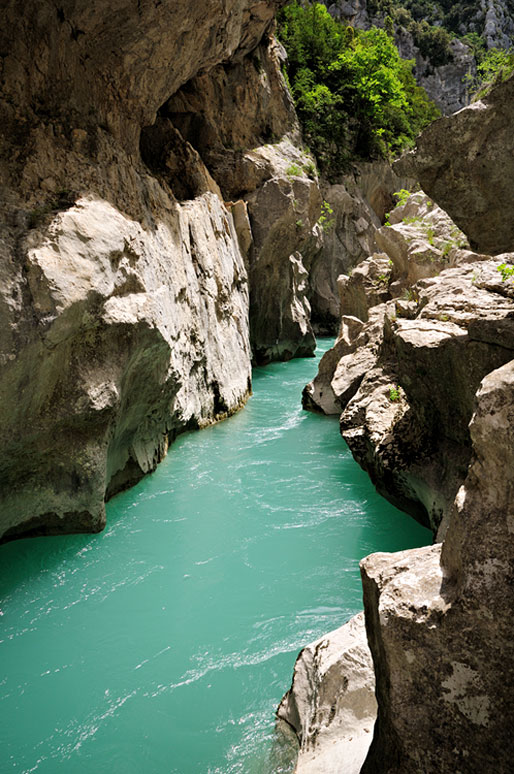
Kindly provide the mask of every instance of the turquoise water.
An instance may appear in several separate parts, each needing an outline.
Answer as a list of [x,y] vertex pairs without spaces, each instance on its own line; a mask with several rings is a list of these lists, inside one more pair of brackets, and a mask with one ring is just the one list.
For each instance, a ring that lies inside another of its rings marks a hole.
[[[1,546],[0,689],[0,771],[46,774],[275,774],[288,769],[272,757],[274,709],[290,682],[295,658],[301,646],[343,623],[362,607],[358,560],[374,550],[396,550],[431,543],[431,534],[378,496],[338,435],[337,420],[301,411],[300,390],[316,371],[316,360],[304,359],[268,366],[254,371],[254,394],[244,411],[222,424],[180,437],[156,472],[108,504],[108,527],[101,535],[30,539]],[[329,346],[323,342],[318,355]]]

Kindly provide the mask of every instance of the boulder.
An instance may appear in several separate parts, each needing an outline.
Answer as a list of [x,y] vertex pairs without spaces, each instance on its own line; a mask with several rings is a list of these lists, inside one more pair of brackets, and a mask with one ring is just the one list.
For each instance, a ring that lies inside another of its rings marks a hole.
[[509,214],[513,206],[513,193],[511,182],[514,171],[514,139],[511,129],[512,116],[510,112],[514,103],[514,75],[498,85],[479,101],[451,116],[442,118],[434,122],[418,137],[416,149],[404,155],[395,165],[400,174],[416,176],[425,192],[442,207],[469,238],[472,249],[489,254],[497,254],[514,250],[514,224]]
[[300,747],[296,770],[297,774],[358,774],[369,747],[376,715],[375,684],[370,652],[367,643],[364,621],[364,614],[360,613],[338,629],[302,649],[297,659],[291,688],[283,698],[277,712],[277,718],[292,727],[296,733]]

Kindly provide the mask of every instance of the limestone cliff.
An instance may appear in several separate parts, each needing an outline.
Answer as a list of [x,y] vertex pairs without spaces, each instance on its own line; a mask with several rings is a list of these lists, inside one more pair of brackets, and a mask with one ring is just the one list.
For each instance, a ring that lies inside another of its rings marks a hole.
[[[395,26],[395,42],[402,57],[414,61],[415,65],[414,72],[417,82],[422,86],[444,114],[451,114],[468,104],[469,98],[466,76],[476,74],[476,63],[471,49],[456,38],[451,44],[451,57],[447,63],[433,63],[428,58],[423,56],[410,31],[399,22]],[[334,3],[325,1],[331,15],[357,28],[368,29],[372,26],[384,26],[383,12],[371,13],[365,0],[354,0],[350,2],[343,0]]]
[[336,183],[321,182],[324,212],[321,221],[323,233],[323,243],[321,249],[314,256],[310,265],[309,285],[313,324],[323,332],[336,333],[339,327],[341,302],[338,287],[338,276],[347,274],[373,252],[376,246],[375,237],[383,222],[387,212],[395,207],[394,193],[414,184],[413,180],[398,176],[386,161],[376,161],[354,163],[351,171],[341,176]]
[[[485,48],[510,49],[514,38],[514,7],[510,0],[482,0],[476,3],[406,3],[396,0],[388,4],[358,0],[338,0],[334,2],[323,0],[331,15],[355,27],[368,29],[372,26],[384,26],[387,16],[393,19],[395,41],[402,57],[415,62],[414,73],[418,82],[446,116],[467,106],[470,100],[469,81],[476,75],[477,61],[471,47],[457,37],[471,33],[480,37]],[[446,27],[453,37],[443,60],[428,45],[428,51],[421,51],[414,20],[427,22],[436,27]]]
[[514,544],[511,471],[514,460],[514,369],[513,361],[487,375],[480,385],[470,429],[473,445],[473,458],[468,475],[455,500],[445,544],[391,555],[375,554],[361,563],[368,636],[375,664],[379,710],[373,743],[362,772],[452,772],[509,771],[512,764],[512,727],[513,641],[511,585]]
[[[471,461],[455,497],[444,509],[445,539],[443,545],[397,555],[369,556],[362,564],[366,624],[377,677],[378,716],[373,743],[362,772],[475,772],[479,770],[509,771],[511,764],[511,701],[513,637],[510,595],[507,591],[512,580],[513,532],[512,482],[510,474],[513,452],[514,362],[508,352],[514,342],[514,313],[505,306],[514,297],[512,279],[496,280],[498,263],[513,264],[512,252],[477,266],[474,284],[478,292],[489,291],[491,304],[482,308],[482,322],[472,323],[460,345],[466,364],[466,369],[441,367],[441,376],[452,379],[456,388],[471,387],[468,406]],[[454,141],[453,159],[460,157],[460,186],[467,172],[471,190],[475,176],[475,154],[484,152],[480,201],[481,236],[468,218],[456,218],[471,239],[495,254],[514,246],[504,199],[487,196],[488,189],[508,172],[511,146],[504,127],[507,94],[512,88],[512,81],[495,89],[486,104],[437,123],[420,140],[416,157],[421,168],[428,163],[427,142],[436,142],[440,149]],[[461,210],[459,177],[450,169],[453,187],[442,192],[437,175],[424,179],[425,190],[445,206],[453,195],[452,215]],[[476,368],[476,345],[485,346],[494,359],[504,349],[504,365],[489,363],[477,385],[467,370]],[[474,131],[466,132],[467,145],[462,145],[462,119],[474,121]],[[453,410],[446,421],[442,417],[438,435],[448,422],[458,424]],[[480,132],[487,131],[488,144],[478,147]],[[423,398],[426,408],[436,396],[433,390]],[[462,278],[453,295],[462,294]],[[441,458],[451,460],[451,451]]]
[[2,415],[0,473],[2,482],[0,535],[7,539],[21,535],[101,529],[105,521],[104,500],[154,468],[177,433],[228,415],[242,405],[250,391],[251,345],[257,359],[284,358],[313,351],[304,262],[318,246],[319,190],[310,158],[291,144],[299,144],[298,124],[280,72],[280,52],[270,32],[279,0],[212,0],[195,6],[175,1],[62,2],[57,6],[42,0],[21,4],[2,0],[0,93],[2,207],[0,337]]
[[[510,586],[512,582],[513,530],[512,486],[514,395],[514,287],[509,271],[514,265],[513,247],[509,217],[502,198],[487,197],[490,184],[502,179],[508,203],[508,186],[499,170],[508,170],[511,146],[504,125],[510,83],[501,85],[482,106],[437,122],[422,135],[412,159],[402,164],[402,170],[431,170],[422,180],[428,195],[455,213],[461,212],[459,193],[468,170],[473,188],[477,141],[486,131],[491,151],[484,147],[482,198],[475,196],[480,207],[481,229],[459,222],[470,238],[497,257],[468,254],[463,263],[413,285],[410,298],[363,306],[363,318],[343,316],[339,341],[320,369],[319,382],[310,388],[310,398],[322,408],[343,408],[340,427],[352,450],[385,495],[418,518],[427,519],[444,543],[397,554],[374,554],[361,562],[367,635],[374,663],[378,712],[373,741],[361,772],[392,774],[509,771],[511,767],[511,699],[513,643]],[[392,231],[385,242],[398,252],[402,242]],[[352,292],[365,291],[368,274],[363,273]],[[473,129],[462,135],[462,120],[473,122]],[[444,159],[429,154],[429,148],[445,151]],[[460,159],[450,144],[454,138],[463,155]]]
[[397,164],[402,173],[416,175],[424,189],[446,210],[456,223],[468,236],[473,247],[485,253],[496,254],[512,250],[514,242],[514,224],[510,214],[513,204],[512,176],[514,172],[514,138],[511,130],[514,99],[514,75],[509,80],[497,86],[485,97],[454,116],[440,119],[426,129],[418,139],[416,152],[405,155]]

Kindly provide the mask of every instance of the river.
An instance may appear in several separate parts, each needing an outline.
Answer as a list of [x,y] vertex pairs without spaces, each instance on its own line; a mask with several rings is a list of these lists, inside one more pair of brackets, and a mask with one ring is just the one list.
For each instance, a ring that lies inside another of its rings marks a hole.
[[[179,437],[156,472],[107,504],[108,527],[102,534],[30,539],[1,546],[0,689],[0,772],[51,774],[272,774],[290,769],[276,758],[273,744],[274,709],[289,686],[298,649],[342,623],[363,607],[358,560],[372,551],[393,551],[431,543],[431,533],[381,499],[351,456],[338,432],[337,419],[301,411],[301,388],[316,373],[317,359],[300,359],[254,370],[254,395],[241,413],[208,429]],[[317,352],[318,358],[332,342],[322,341]]]

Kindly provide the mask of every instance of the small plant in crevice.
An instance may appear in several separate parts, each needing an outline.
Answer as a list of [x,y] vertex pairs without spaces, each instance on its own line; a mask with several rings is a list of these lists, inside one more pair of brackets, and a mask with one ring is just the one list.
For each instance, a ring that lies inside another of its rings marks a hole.
[[302,170],[297,164],[293,163],[287,167],[286,172],[287,177],[291,178],[294,177],[298,177],[302,176]]
[[402,298],[405,301],[414,301],[418,304],[419,298],[418,293],[414,289],[406,288],[403,293]]
[[334,211],[330,204],[324,199],[321,206],[321,214],[318,220],[319,225],[322,227],[323,231],[327,232],[333,228],[335,224],[335,219],[331,217],[333,215]]
[[501,273],[502,282],[506,282],[510,278],[514,283],[514,266],[508,265],[504,262],[497,267],[497,271]]
[[303,169],[305,173],[311,179],[315,180],[317,177],[317,171],[315,163],[310,160],[303,164]]
[[389,388],[388,396],[391,403],[392,402],[396,402],[400,401],[401,396],[400,389],[398,385],[394,386],[392,384]]
[[393,193],[393,195],[397,200],[396,207],[402,206],[406,204],[412,193],[406,189],[401,189],[398,191]]

